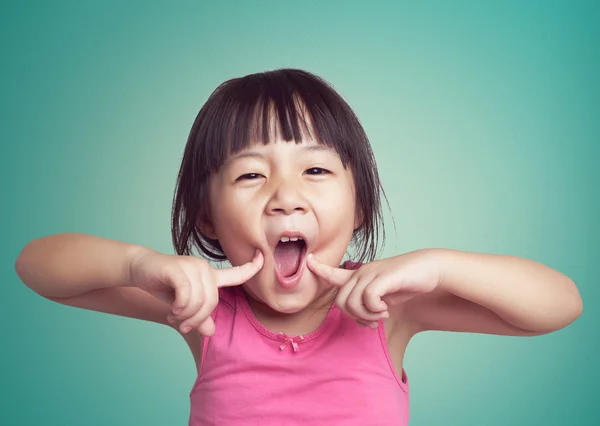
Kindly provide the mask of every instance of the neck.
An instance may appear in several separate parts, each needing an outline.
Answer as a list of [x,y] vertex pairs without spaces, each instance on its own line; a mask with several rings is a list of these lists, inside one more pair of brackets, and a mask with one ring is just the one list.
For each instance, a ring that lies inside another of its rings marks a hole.
[[314,331],[321,325],[328,313],[337,292],[337,288],[334,287],[326,289],[306,307],[300,311],[292,314],[287,314],[276,311],[264,303],[254,299],[251,295],[246,292],[246,298],[256,319],[266,328],[275,333],[282,332],[289,336],[305,335]]

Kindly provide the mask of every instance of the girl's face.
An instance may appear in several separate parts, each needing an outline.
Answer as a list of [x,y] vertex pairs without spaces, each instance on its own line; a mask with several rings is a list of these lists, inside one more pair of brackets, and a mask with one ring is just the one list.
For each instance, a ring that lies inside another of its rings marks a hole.
[[263,268],[244,285],[248,293],[255,299],[282,313],[295,313],[305,308],[327,289],[327,285],[320,281],[306,266],[306,254],[313,253],[322,262],[335,266],[339,265],[350,242],[354,230],[359,224],[355,215],[355,189],[351,171],[344,168],[337,152],[309,139],[300,143],[277,141],[267,145],[257,144],[230,157],[219,171],[211,177],[210,197],[211,203],[212,229],[208,236],[218,239],[231,265],[240,265],[251,260],[257,248],[261,250],[265,259]]

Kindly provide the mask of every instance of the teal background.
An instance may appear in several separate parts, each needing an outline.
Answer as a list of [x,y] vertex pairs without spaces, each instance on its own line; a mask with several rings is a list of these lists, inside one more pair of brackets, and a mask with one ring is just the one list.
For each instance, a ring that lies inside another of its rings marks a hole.
[[194,362],[183,340],[175,333],[157,325],[61,306],[37,296],[20,282],[13,268],[18,253],[28,241],[50,234],[75,231],[136,243],[172,254],[169,225],[173,189],[185,141],[195,115],[214,87],[228,78],[280,67],[299,67],[315,72],[333,83],[355,109],[372,142],[392,212],[386,211],[388,238],[384,256],[424,247],[447,247],[472,251],[512,254],[538,260],[574,278],[584,299],[584,313],[572,326],[535,339],[431,332],[417,336],[409,346],[405,366],[411,382],[411,425],[598,425],[600,292],[598,286],[600,243],[600,171],[597,164],[600,154],[600,8],[595,1],[421,2],[257,2],[65,2],[4,2],[0,21],[1,65],[1,201],[1,376],[0,423],[8,425],[187,425],[190,389],[195,378]]

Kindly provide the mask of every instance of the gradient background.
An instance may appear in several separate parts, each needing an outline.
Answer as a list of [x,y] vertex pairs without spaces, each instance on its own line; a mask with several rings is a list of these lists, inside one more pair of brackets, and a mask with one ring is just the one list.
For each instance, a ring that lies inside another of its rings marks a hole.
[[0,28],[2,50],[0,183],[2,199],[0,289],[2,317],[0,423],[8,425],[186,425],[189,411],[188,393],[195,379],[194,363],[183,340],[175,333],[157,325],[65,307],[40,298],[21,283],[13,269],[18,253],[28,241],[50,234],[75,231],[136,243],[171,254],[170,211],[175,180],[187,134],[198,110],[216,85],[229,78],[278,67],[301,67],[316,73],[332,82],[354,108],[371,138],[397,229],[386,210],[388,237],[385,256],[423,247],[441,247],[524,256],[547,264],[574,278],[582,294],[586,311],[573,325],[550,335],[528,338],[432,333],[418,335],[409,347],[405,365],[412,385],[412,425],[599,425],[600,295],[598,283],[600,244],[600,168],[600,9],[595,1],[500,2],[388,2],[327,2],[186,2],[56,2],[28,1],[3,5]]

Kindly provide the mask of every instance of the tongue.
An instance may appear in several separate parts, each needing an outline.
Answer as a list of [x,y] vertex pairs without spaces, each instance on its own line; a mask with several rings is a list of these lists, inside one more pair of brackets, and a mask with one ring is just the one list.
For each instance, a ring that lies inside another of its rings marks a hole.
[[274,255],[276,264],[281,274],[286,277],[294,275],[297,271],[300,263],[300,259],[303,246],[304,243],[300,241],[296,241],[292,242],[279,242],[275,248]]

